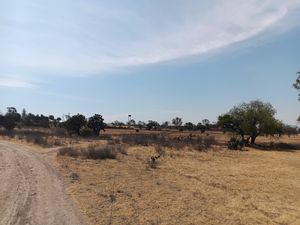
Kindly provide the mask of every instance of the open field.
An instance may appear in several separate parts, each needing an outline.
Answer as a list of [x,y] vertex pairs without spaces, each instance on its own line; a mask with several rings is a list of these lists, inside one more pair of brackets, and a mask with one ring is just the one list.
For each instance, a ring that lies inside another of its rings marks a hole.
[[[89,219],[91,224],[205,224],[300,224],[300,178],[299,174],[300,164],[300,151],[264,151],[247,148],[243,151],[230,151],[221,146],[216,146],[204,151],[196,151],[189,149],[177,150],[166,148],[164,156],[158,159],[157,169],[150,168],[148,162],[150,157],[157,154],[154,146],[128,146],[128,153],[119,155],[116,160],[94,160],[64,156],[57,157],[57,162],[61,171],[70,182],[69,191],[76,200],[81,210]],[[300,137],[285,137],[280,139],[258,138],[260,143],[275,141],[279,142],[300,143]],[[221,142],[227,139],[226,135],[217,134],[217,140]]]
[[[2,135],[1,139],[9,140],[24,145],[32,146],[23,152],[29,156],[28,149],[34,151],[38,158],[54,156],[53,166],[64,176],[67,183],[67,190],[84,215],[91,224],[121,224],[173,224],[289,224],[296,225],[300,224],[300,178],[299,174],[300,164],[300,150],[285,148],[289,146],[299,148],[300,136],[275,138],[265,137],[258,137],[258,143],[267,146],[271,144],[285,143],[284,149],[268,150],[269,151],[246,148],[242,151],[228,151],[225,144],[231,134],[212,132],[202,134],[197,132],[159,131],[144,131],[109,129],[98,138],[77,138],[55,133],[47,130],[33,130],[34,136],[30,136],[30,131],[17,130],[11,135]],[[101,155],[97,154],[97,149],[111,151]],[[161,155],[153,165],[150,157]],[[75,149],[77,154],[67,155]],[[92,155],[86,149],[94,150]],[[100,160],[103,156],[111,159]],[[22,154],[22,150],[17,151]],[[38,131],[39,135],[35,136]]]

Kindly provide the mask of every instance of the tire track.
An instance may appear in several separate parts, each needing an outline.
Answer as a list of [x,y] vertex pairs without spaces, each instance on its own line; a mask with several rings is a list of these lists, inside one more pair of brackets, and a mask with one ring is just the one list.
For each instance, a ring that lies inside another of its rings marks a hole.
[[70,225],[80,225],[85,223],[80,214],[68,195],[64,191],[64,187],[62,179],[46,160],[42,154],[32,152],[25,147],[7,142],[0,142],[0,203],[2,210],[0,210],[0,225]]

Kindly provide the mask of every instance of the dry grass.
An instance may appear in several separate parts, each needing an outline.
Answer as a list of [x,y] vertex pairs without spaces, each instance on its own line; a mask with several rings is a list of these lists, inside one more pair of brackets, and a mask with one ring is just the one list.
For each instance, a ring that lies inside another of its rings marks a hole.
[[[35,130],[36,134],[29,138],[29,142],[37,145],[44,144],[36,138],[46,138],[46,146],[65,145],[71,146],[75,144],[86,149],[92,144],[102,147],[113,144],[119,153],[117,159],[99,160],[89,159],[80,152],[73,153],[66,149],[57,159],[60,170],[70,182],[69,190],[83,212],[89,219],[91,224],[118,224],[122,225],[131,224],[169,224],[173,225],[200,224],[286,224],[296,225],[300,224],[300,178],[299,174],[300,164],[300,153],[297,149],[300,142],[300,137],[282,138],[259,137],[257,141],[263,146],[275,145],[273,152],[268,148],[264,151],[247,148],[248,151],[229,151],[215,144],[225,146],[231,134],[223,134],[210,132],[208,136],[199,132],[192,132],[192,139],[197,141],[189,142],[190,132],[166,131],[140,131],[138,135],[145,135],[137,141],[133,138],[127,140],[128,152],[120,140],[126,135],[137,135],[134,130],[115,130],[108,130],[104,136],[98,140],[94,138],[82,138],[74,139],[63,134],[46,130]],[[27,141],[24,137],[32,135],[32,131],[18,131],[13,134],[3,134],[1,138],[13,138],[18,141]],[[161,155],[155,162],[155,166],[148,166],[152,156]],[[167,138],[157,139],[154,135]],[[205,152],[202,151],[203,147],[209,149]],[[149,141],[145,136],[153,138]]]
[[[167,149],[162,150],[152,146],[130,147],[127,155],[123,155],[117,160],[97,161],[79,158],[61,157],[57,158],[62,173],[70,180],[70,174],[76,173],[81,179],[70,184],[69,191],[76,200],[84,214],[89,218],[91,224],[118,224],[122,225],[131,224],[170,224],[175,225],[194,224],[300,224],[300,178],[299,174],[300,164],[300,151],[262,151],[251,149],[247,151],[229,151],[221,148],[217,150],[205,152],[192,151],[188,150],[178,151]],[[152,169],[147,166],[148,159],[162,151],[165,155],[158,159],[158,165],[156,169]],[[300,142],[299,138],[271,140],[277,142],[289,142],[293,144]],[[262,143],[269,143],[271,139],[263,138],[258,139]]]

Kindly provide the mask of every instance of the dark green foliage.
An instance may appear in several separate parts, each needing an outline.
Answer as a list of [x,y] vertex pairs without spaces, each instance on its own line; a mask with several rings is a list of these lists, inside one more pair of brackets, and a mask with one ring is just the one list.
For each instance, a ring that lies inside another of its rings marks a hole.
[[206,126],[199,122],[196,127],[196,129],[201,131],[201,133],[204,133],[206,129]]
[[[297,80],[296,78],[294,85],[293,83],[293,87],[299,91],[300,91],[300,72],[297,72],[297,77],[298,75]],[[300,99],[300,93],[299,95],[299,101]]]
[[168,128],[169,127],[169,123],[170,122],[166,121],[162,123],[161,126],[163,128]]
[[245,145],[244,141],[241,139],[234,137],[232,137],[228,142],[228,149],[233,150],[241,150]]
[[1,125],[7,130],[13,130],[21,120],[21,115],[19,113],[11,111],[8,111],[3,117],[1,114],[0,119],[0,125]]
[[152,129],[156,130],[160,128],[160,125],[157,121],[149,120],[146,126],[148,130],[152,130]]
[[80,131],[80,135],[83,137],[90,137],[95,136],[95,134],[92,129],[88,128],[82,128]]
[[210,128],[210,121],[208,119],[204,119],[203,121],[202,119],[202,124],[204,125],[206,130],[209,130]]
[[262,135],[271,135],[279,133],[282,125],[282,123],[274,118],[276,111],[270,103],[266,103],[256,100],[249,103],[243,103],[239,105],[234,107],[225,115],[219,116],[218,121],[218,125],[227,131],[231,131],[237,133],[241,136],[242,140],[246,142],[250,139],[252,145],[254,144],[257,136]]
[[45,116],[41,114],[42,115],[36,115],[29,113],[27,114],[23,114],[22,117],[22,124],[25,126],[36,127],[40,127],[49,128],[49,117]]
[[184,128],[187,130],[192,131],[196,129],[196,125],[195,125],[191,122],[187,122],[186,124],[185,122]]
[[81,115],[80,113],[69,118],[64,124],[65,128],[67,129],[69,133],[73,133],[73,132],[77,134],[78,135],[80,135],[80,129],[85,126],[87,122],[85,116]]
[[93,130],[94,134],[97,136],[99,136],[101,130],[105,131],[105,126],[106,126],[104,122],[104,120],[102,116],[103,115],[96,114],[95,115],[89,118],[87,124],[88,127]]

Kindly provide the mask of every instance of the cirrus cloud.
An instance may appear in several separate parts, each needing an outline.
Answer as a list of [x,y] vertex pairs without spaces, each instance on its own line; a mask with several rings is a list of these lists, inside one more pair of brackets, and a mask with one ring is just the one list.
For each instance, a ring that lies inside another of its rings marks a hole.
[[[63,2],[56,0],[39,1],[35,0],[24,1],[18,0],[13,0],[1,4],[0,13],[0,41],[0,66],[9,72],[15,68],[32,72],[41,71],[64,74],[86,74],[99,73],[125,67],[157,63],[194,55],[201,55],[251,38],[271,28],[288,15],[288,13],[300,5],[299,1],[289,0],[284,1],[278,0],[237,0],[227,1],[223,0],[205,1],[187,0],[150,1],[141,1],[137,2],[132,0],[106,1],[87,1],[83,0],[75,1],[68,0]],[[15,81],[3,82],[4,84],[27,85]]]

